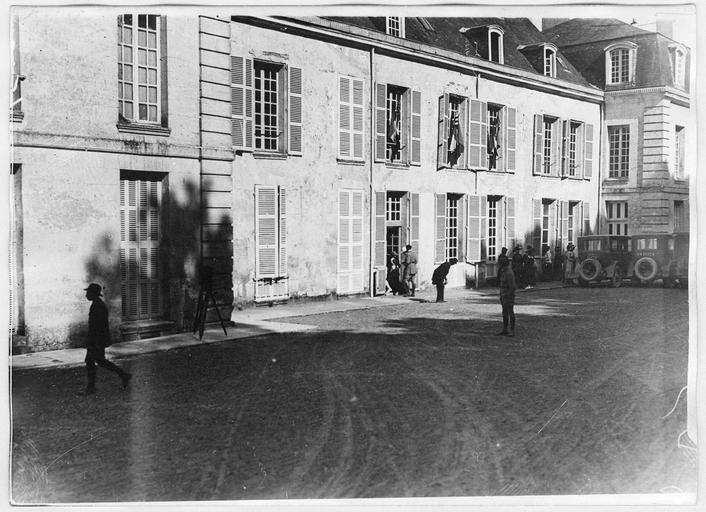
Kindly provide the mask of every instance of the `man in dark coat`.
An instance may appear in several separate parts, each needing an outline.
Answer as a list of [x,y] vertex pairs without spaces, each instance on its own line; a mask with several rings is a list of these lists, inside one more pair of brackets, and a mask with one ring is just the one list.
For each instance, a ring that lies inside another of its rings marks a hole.
[[511,267],[519,287],[524,288],[524,284],[522,280],[523,274],[522,270],[523,268],[523,263],[522,246],[518,244],[514,249],[511,260]]
[[87,352],[85,360],[88,378],[88,384],[84,394],[95,394],[96,365],[103,367],[118,374],[121,380],[123,388],[127,388],[131,375],[105,358],[105,348],[111,345],[107,307],[101,298],[102,286],[92,282],[86,289],[86,298],[92,302],[89,313],[88,334]]
[[458,260],[456,258],[452,258],[448,261],[443,263],[437,267],[433,273],[432,278],[432,284],[436,285],[437,291],[437,295],[436,302],[446,302],[444,299],[444,290],[446,282],[446,278],[451,266],[456,264]]
[[403,276],[403,281],[407,289],[406,295],[414,297],[417,281],[417,256],[413,249],[412,245],[407,244],[405,250],[402,254],[401,265]]
[[[514,308],[516,284],[514,275],[508,261],[506,260],[501,263],[500,272],[500,302],[502,307],[503,325],[503,330],[498,334],[509,336],[514,336],[515,322]],[[508,323],[510,328],[508,331]]]
[[504,261],[508,262],[509,260],[507,253],[508,249],[506,247],[502,247],[501,252],[501,253],[498,257],[498,267],[497,271],[496,280],[499,286],[501,270]]

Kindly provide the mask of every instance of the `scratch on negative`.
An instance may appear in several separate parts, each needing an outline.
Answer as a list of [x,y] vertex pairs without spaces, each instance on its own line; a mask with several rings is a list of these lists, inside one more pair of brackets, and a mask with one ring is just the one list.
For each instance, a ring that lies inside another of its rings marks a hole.
[[95,434],[91,434],[88,439],[76,445],[63,453],[56,458],[49,464],[44,468],[47,469],[57,462],[62,458],[72,451],[89,442],[95,439],[107,431],[109,429],[104,429]]
[[565,400],[555,411],[549,419],[540,429],[537,433],[538,434],[549,424],[554,417],[559,411],[567,402],[567,400]]

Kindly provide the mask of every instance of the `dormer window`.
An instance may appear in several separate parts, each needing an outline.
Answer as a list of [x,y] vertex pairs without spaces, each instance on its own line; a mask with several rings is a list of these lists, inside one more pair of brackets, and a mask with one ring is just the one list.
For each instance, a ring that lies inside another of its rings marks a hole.
[[490,26],[488,29],[488,60],[502,64],[504,63],[503,40],[504,30],[498,26]]
[[386,34],[397,37],[404,38],[405,36],[404,17],[386,17]]
[[549,77],[556,78],[556,49],[546,46],[544,48],[544,75]]
[[671,45],[669,49],[673,76],[673,82],[674,86],[679,88],[684,89],[685,85],[685,69],[686,53],[683,47],[675,45]]
[[605,49],[606,55],[606,85],[626,85],[634,82],[634,77],[636,58],[637,45],[628,42],[626,43],[620,43],[610,46]]

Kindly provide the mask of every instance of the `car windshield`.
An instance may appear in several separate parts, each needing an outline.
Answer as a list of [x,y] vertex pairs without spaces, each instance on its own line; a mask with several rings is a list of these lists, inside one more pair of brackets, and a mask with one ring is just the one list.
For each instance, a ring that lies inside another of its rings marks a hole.
[[647,238],[643,239],[637,239],[637,250],[657,250],[657,242],[658,244],[657,238]]

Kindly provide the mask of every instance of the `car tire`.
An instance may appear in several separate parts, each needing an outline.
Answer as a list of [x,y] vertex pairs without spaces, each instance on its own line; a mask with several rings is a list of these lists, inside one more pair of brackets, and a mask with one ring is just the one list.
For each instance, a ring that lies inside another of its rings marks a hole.
[[596,279],[600,274],[602,269],[600,262],[596,259],[592,258],[588,258],[580,263],[578,271],[581,279],[588,281],[592,281]]
[[634,268],[634,272],[637,278],[644,282],[648,282],[653,280],[657,274],[658,270],[658,266],[656,261],[650,257],[643,257],[638,259],[635,263]]
[[621,286],[624,275],[623,271],[620,267],[616,265],[611,278],[611,283],[614,288],[617,288]]

